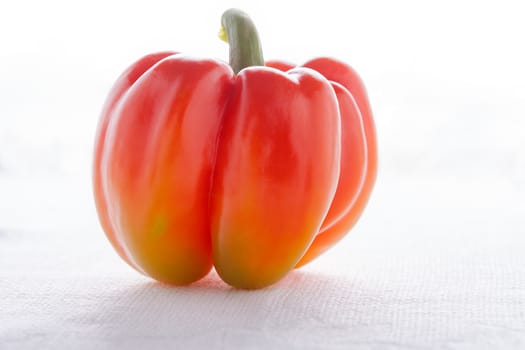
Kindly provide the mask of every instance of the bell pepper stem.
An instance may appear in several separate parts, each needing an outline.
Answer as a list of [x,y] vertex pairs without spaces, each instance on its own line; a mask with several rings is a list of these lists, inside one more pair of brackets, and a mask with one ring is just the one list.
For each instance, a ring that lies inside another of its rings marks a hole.
[[247,14],[240,10],[236,9],[229,9],[223,13],[221,20],[221,29],[218,36],[229,44],[229,63],[235,73],[236,74],[244,68],[251,66],[264,66],[264,61],[260,41],[254,24]]

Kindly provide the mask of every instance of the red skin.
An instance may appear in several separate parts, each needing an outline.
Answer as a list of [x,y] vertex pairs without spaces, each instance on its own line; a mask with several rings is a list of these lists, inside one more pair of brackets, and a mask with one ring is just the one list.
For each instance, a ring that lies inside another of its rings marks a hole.
[[[334,203],[320,231],[306,253],[296,266],[299,267],[309,262],[324,252],[344,237],[355,225],[366,207],[376,180],[377,172],[377,145],[375,125],[369,101],[364,84],[355,70],[343,62],[329,58],[317,58],[307,62],[301,66],[316,70],[329,80],[335,86],[343,87],[349,94],[343,93],[337,87],[336,90],[341,109],[347,111],[341,113],[342,121],[342,136],[341,171],[338,189]],[[292,64],[280,61],[268,61],[266,65],[284,71],[294,68]],[[357,119],[361,120],[362,134],[359,130]],[[361,181],[358,180],[360,171],[363,171]]]
[[[355,93],[340,80],[341,85],[329,82],[331,72],[323,73],[323,62],[311,61],[318,73],[310,69],[297,68],[285,73],[266,67],[249,67],[235,75],[229,66],[221,61],[190,58],[184,55],[167,52],[147,56],[132,65],[116,82],[103,109],[96,138],[93,175],[94,195],[101,224],[108,238],[121,257],[138,271],[166,283],[184,285],[202,278],[214,266],[223,280],[239,288],[261,288],[276,282],[292,269],[309,261],[334,243],[354,224],[365,205],[375,178],[375,137],[371,115],[364,113],[361,104],[367,95]],[[371,166],[371,148],[374,154]]]

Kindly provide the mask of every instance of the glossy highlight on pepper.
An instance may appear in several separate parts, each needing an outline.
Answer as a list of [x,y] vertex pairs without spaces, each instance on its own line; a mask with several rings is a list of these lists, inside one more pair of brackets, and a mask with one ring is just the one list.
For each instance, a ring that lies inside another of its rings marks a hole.
[[232,9],[225,12],[222,18],[223,37],[230,45],[230,64],[215,59],[200,59],[173,52],[163,52],[145,56],[133,64],[117,79],[104,105],[96,136],[93,167],[94,196],[101,226],[118,254],[130,265],[145,275],[169,284],[185,285],[201,279],[214,267],[221,278],[234,287],[250,289],[262,288],[277,282],[290,271],[314,259],[343,237],[356,222],[366,205],[376,177],[377,152],[374,125],[364,86],[355,71],[342,62],[327,58],[314,59],[299,67],[276,61],[264,63],[259,39],[253,23],[243,11]]

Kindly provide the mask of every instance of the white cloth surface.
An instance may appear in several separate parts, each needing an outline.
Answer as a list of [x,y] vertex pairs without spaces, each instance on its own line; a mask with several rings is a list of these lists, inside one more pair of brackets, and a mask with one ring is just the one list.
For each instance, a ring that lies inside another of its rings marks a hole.
[[368,210],[356,228],[335,248],[305,268],[295,271],[273,287],[256,291],[235,290],[225,285],[214,273],[189,287],[168,287],[143,277],[124,264],[111,249],[97,223],[89,189],[89,180],[83,177],[51,177],[39,180],[4,176],[0,184],[3,228],[0,232],[0,349],[102,349],[215,348],[234,349],[523,349],[525,345],[525,241],[524,235],[522,189],[501,182],[448,180],[436,177],[425,179],[381,176]]

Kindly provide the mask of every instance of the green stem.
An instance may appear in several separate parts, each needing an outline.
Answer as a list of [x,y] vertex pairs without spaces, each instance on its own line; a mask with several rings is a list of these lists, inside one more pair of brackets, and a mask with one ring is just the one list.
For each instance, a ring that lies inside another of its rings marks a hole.
[[260,41],[254,24],[247,14],[237,9],[229,9],[222,14],[221,23],[221,30],[220,37],[229,44],[229,63],[233,70],[236,74],[244,68],[251,66],[264,66],[264,61]]

